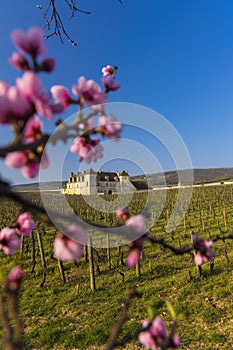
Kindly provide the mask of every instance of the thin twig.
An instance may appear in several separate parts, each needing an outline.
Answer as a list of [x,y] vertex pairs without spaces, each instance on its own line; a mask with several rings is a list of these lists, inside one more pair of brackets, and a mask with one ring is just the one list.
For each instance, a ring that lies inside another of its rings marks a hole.
[[159,244],[161,246],[170,250],[176,255],[182,255],[191,252],[194,248],[194,246],[192,245],[188,247],[179,247],[177,248],[165,242],[166,241],[162,238],[160,238],[160,239],[148,236],[147,239],[153,244]]
[[122,309],[120,317],[118,321],[113,327],[112,329],[106,345],[104,349],[105,350],[112,350],[114,347],[117,339],[122,329],[123,325],[127,322],[128,318],[128,313],[131,302],[134,297],[137,296],[136,287],[137,286],[132,286],[130,289],[128,296],[124,303],[124,305]]
[[[44,11],[42,6],[37,4],[37,8],[41,10],[45,22],[45,26],[44,27],[48,29],[50,32],[52,24],[54,28],[53,31],[49,34],[44,37],[47,39],[55,35],[59,37],[59,38],[62,44],[63,42],[62,35],[64,35],[70,43],[74,46],[78,45],[77,44],[70,36],[67,32],[63,23],[63,19],[60,14],[60,13],[57,9],[56,5],[55,0],[49,0],[48,5],[45,11]],[[74,0],[64,0],[65,4],[69,7],[71,11],[71,16],[68,18],[70,19],[74,17],[75,12],[78,12],[86,14],[90,14],[90,11],[86,11],[81,9],[76,6],[76,1]]]

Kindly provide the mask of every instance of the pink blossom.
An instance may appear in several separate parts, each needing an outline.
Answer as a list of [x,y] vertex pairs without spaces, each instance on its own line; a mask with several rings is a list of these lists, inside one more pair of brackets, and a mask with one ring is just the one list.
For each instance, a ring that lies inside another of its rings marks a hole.
[[105,92],[101,91],[101,89],[99,85],[93,80],[86,80],[85,77],[81,76],[78,80],[78,85],[74,85],[71,91],[75,94],[74,95],[79,97],[87,107],[93,107],[91,106],[102,104],[106,102],[107,96]]
[[45,59],[41,61],[40,66],[40,70],[43,71],[48,72],[52,72],[54,70],[55,64],[55,60],[52,58],[45,58]]
[[10,86],[5,83],[1,82],[0,87],[0,124],[6,124],[12,122],[13,120],[26,119],[30,118],[36,111],[47,119],[51,119],[55,113],[60,113],[65,110],[61,103],[55,103],[51,102],[50,97],[47,92],[43,91],[41,82],[39,78],[35,73],[31,71],[26,71],[22,77],[16,80],[16,86]]
[[37,177],[37,176],[39,172],[39,164],[34,162],[31,162],[29,163],[21,169],[22,173],[25,178],[31,179]]
[[28,142],[32,142],[42,137],[42,126],[43,125],[41,121],[37,116],[33,116],[28,120],[24,129],[24,140]]
[[196,265],[200,266],[201,265],[210,261],[214,256],[214,252],[211,250],[208,251],[204,253],[205,254],[199,252],[198,251],[195,255],[194,261],[195,260]]
[[11,86],[3,81],[0,81],[0,124],[6,124],[10,123],[11,120],[9,119],[8,110],[8,105],[7,100],[5,95],[6,95],[10,87]]
[[11,86],[3,81],[0,81],[0,96],[4,96],[10,87]]
[[155,350],[161,348],[167,348],[165,349],[174,348],[178,348],[180,345],[180,337],[177,335],[172,335],[168,336],[164,320],[160,317],[156,317],[152,322],[148,320],[144,321],[143,324],[143,328],[141,332],[139,334],[139,342],[143,345],[148,349]]
[[108,65],[102,69],[103,74],[102,81],[103,84],[105,88],[105,92],[114,91],[120,88],[120,84],[115,82],[115,78],[117,67],[113,67],[109,65]]
[[147,239],[146,235],[143,235],[143,236],[137,239],[129,244],[130,249],[129,252],[127,259],[127,264],[129,268],[133,268],[137,263],[140,259],[142,255],[143,251],[143,245],[144,243]]
[[83,253],[84,245],[78,242],[82,242],[82,243],[86,242],[86,234],[84,230],[80,227],[73,225],[72,225],[68,227],[69,234],[70,233],[72,238],[67,237],[63,233],[59,233],[54,242],[54,246],[53,253],[56,258],[63,261],[74,261],[81,258]]
[[39,114],[50,120],[52,119],[54,114],[60,113],[64,111],[64,108],[62,104],[58,103],[51,103],[50,98],[47,94],[46,92],[42,93],[34,100],[34,102],[36,110],[38,113]]
[[26,98],[31,101],[33,101],[39,95],[40,95],[42,89],[42,85],[40,80],[38,76],[37,76],[35,72],[29,71],[30,72],[25,72],[22,77],[16,79],[16,85],[23,95]]
[[139,334],[139,342],[147,348],[152,350],[160,348],[160,345],[165,345],[167,341],[167,332],[166,330],[164,321],[160,317],[156,317],[152,323],[148,320],[143,322],[143,329]]
[[137,247],[133,247],[135,248],[130,249],[130,251],[127,258],[127,265],[129,268],[133,268],[138,262],[140,259],[142,252],[142,248],[140,249]]
[[105,87],[105,92],[114,91],[118,90],[119,89],[121,85],[120,83],[116,83],[114,79],[113,75],[105,75],[107,76],[103,76],[102,79],[103,86]]
[[7,93],[8,103],[8,113],[12,115],[12,119],[24,119],[31,115],[32,113],[32,106],[30,102],[24,96],[21,92],[16,86],[11,86],[13,87],[10,87]]
[[28,163],[24,166],[23,166],[21,170],[24,177],[31,179],[36,177],[38,175],[40,167],[42,168],[40,169],[46,169],[49,165],[49,161],[46,153],[44,152],[39,163],[35,161],[30,159],[30,153],[28,154],[29,158],[28,159]]
[[199,266],[209,261],[214,257],[214,252],[209,248],[211,247],[213,242],[211,241],[206,241],[202,239],[198,238],[198,236],[196,235],[192,235],[192,238],[195,251],[196,249],[195,259],[195,263]]
[[4,124],[6,123],[10,123],[12,120],[25,119],[29,118],[34,113],[34,109],[32,104],[24,95],[17,86],[11,86],[1,81],[0,88],[0,123]]
[[141,256],[143,251],[143,245],[146,240],[147,240],[147,235],[146,237],[147,230],[145,226],[145,218],[141,215],[137,215],[130,217],[128,209],[124,207],[121,207],[116,210],[116,216],[120,219],[124,221],[126,225],[127,226],[132,230],[137,233],[139,233],[143,236],[131,242],[129,245],[130,250],[127,259],[127,265],[131,268],[135,266],[140,259]]
[[47,168],[49,164],[48,159],[46,154],[44,153],[42,158],[41,159],[41,163],[38,163],[38,160],[34,160],[34,155],[31,151],[27,150],[23,152],[19,151],[12,152],[10,153],[6,156],[5,161],[6,165],[12,168],[21,168],[22,174],[27,178],[33,178],[37,176],[39,172],[40,164],[42,169],[43,169]]
[[5,163],[8,167],[18,169],[16,168],[20,168],[25,165],[27,161],[27,157],[26,154],[20,151],[16,151],[14,152],[8,153],[6,157],[5,158]]
[[61,85],[54,85],[50,90],[52,95],[56,102],[61,103],[64,107],[65,108],[69,106],[72,100],[69,94],[69,92],[67,88]]
[[21,52],[29,54],[34,58],[35,58],[39,55],[43,54],[46,50],[46,47],[42,45],[43,34],[43,30],[41,28],[37,27],[32,27],[26,33],[21,30],[17,29],[12,32],[11,37],[12,40],[15,45]]
[[145,234],[148,230],[146,229],[145,222],[145,217],[139,214],[138,215],[132,216],[126,221],[126,225],[136,232],[138,233]]
[[115,74],[116,68],[117,67],[112,67],[111,65],[107,65],[107,66],[102,68],[102,72],[104,77],[108,75],[112,75]]
[[122,131],[122,125],[120,122],[116,121],[116,119],[111,116],[107,116],[103,115],[99,117],[98,122],[100,126],[100,132],[104,135],[111,139],[116,140],[117,140],[120,138],[120,134]]
[[129,217],[129,212],[127,208],[125,207],[119,207],[116,211],[116,216],[120,219],[124,221],[126,221]]
[[19,239],[16,235],[16,231],[13,229],[6,227],[7,228],[3,228],[0,232],[0,250],[2,250],[5,254],[10,255],[12,255],[17,248],[19,248],[20,244],[20,240]]
[[9,123],[13,120],[22,119],[26,119],[32,115],[33,113],[33,107],[31,103],[25,98],[19,89],[15,86],[11,86],[9,87],[4,87],[5,91],[1,96],[0,94],[0,123],[5,124],[5,123]]
[[78,153],[80,157],[79,158],[80,162],[84,160],[88,163],[92,162],[96,162],[99,158],[102,158],[103,154],[103,148],[101,144],[100,146],[100,142],[99,138],[96,138],[92,139],[83,137],[79,137],[74,140],[74,142],[72,146],[71,145],[70,151],[73,153]]
[[149,349],[154,350],[159,348],[155,343],[154,339],[153,338],[149,332],[147,331],[141,331],[138,338],[140,343],[147,349]]
[[19,266],[14,266],[8,275],[6,283],[7,290],[11,292],[14,292],[18,290],[21,284],[22,280],[24,276],[25,275],[23,271]]
[[27,236],[31,234],[33,230],[36,226],[35,222],[31,219],[30,213],[26,212],[25,212],[18,217],[17,222],[18,226],[17,227],[17,233],[18,233],[24,236]]
[[176,348],[180,347],[181,340],[180,336],[175,334],[172,338],[171,341],[172,348]]
[[164,320],[160,317],[157,317],[153,320],[150,331],[151,335],[158,338],[158,336],[161,342],[162,342],[166,341],[167,335],[166,327],[165,324]]
[[11,57],[10,56],[9,62],[13,67],[19,70],[23,70],[25,71],[30,70],[29,62],[27,60],[24,56],[16,52],[14,52]]
[[46,92],[42,90],[42,86],[41,82],[39,78],[35,73],[30,71],[31,72],[25,72],[24,75],[16,80],[16,85],[24,97],[33,104],[36,111],[40,114],[46,118],[51,120],[55,112],[56,113],[60,113],[65,110],[62,104],[53,103],[50,101],[50,97]]

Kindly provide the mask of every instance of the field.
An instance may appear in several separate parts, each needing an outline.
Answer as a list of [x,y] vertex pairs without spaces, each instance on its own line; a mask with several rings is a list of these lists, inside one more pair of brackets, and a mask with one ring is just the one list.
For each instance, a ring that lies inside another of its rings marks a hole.
[[[144,255],[140,265],[140,272],[128,268],[125,263],[129,247],[120,245],[106,250],[104,240],[98,248],[93,249],[96,290],[92,292],[90,285],[88,251],[77,264],[65,263],[61,267],[51,255],[56,231],[52,225],[44,224],[43,218],[38,216],[36,220],[38,225],[32,236],[25,237],[22,249],[9,258],[1,253],[1,271],[6,273],[16,264],[21,266],[27,273],[21,289],[20,313],[24,324],[24,349],[60,349],[103,349],[112,327],[119,317],[121,309],[130,287],[135,283],[139,294],[131,303],[128,320],[125,324],[118,340],[120,349],[142,349],[137,339],[137,334],[143,321],[147,316],[148,307],[153,307],[155,315],[160,315],[169,323],[171,318],[164,301],[170,301],[177,312],[182,314],[177,331],[182,339],[181,349],[230,349],[233,345],[233,311],[231,307],[233,288],[233,256],[232,241],[217,241],[212,248],[215,252],[214,266],[208,263],[203,266],[202,277],[198,276],[192,254],[177,256],[158,245],[145,244]],[[168,235],[165,230],[167,221],[172,212],[177,194],[177,190],[168,190],[164,208],[156,223],[151,222],[151,237],[163,238],[176,247],[190,244],[190,233],[193,231],[201,237],[208,239],[217,235],[223,236],[232,232],[233,222],[233,185],[220,185],[222,186],[195,188],[189,208],[184,218],[176,229]],[[94,223],[109,224],[114,227],[118,222],[114,214],[108,213],[100,213],[89,206],[79,197],[69,197],[69,202],[74,211],[83,219]],[[160,201],[159,191],[153,191],[148,199],[147,193],[136,193],[130,203],[129,208],[132,215],[142,211],[146,203],[150,202],[148,217],[149,221],[156,217]],[[0,217],[1,227],[7,226],[15,218],[18,208],[13,202],[1,199]],[[61,210],[55,194],[48,195],[51,207]],[[39,194],[25,193],[26,197],[32,199],[34,203],[41,204]],[[43,245],[44,257],[41,258],[41,241]],[[106,197],[105,201],[112,202],[114,197]],[[98,237],[99,241],[106,238]],[[130,340],[126,346],[126,339]]]

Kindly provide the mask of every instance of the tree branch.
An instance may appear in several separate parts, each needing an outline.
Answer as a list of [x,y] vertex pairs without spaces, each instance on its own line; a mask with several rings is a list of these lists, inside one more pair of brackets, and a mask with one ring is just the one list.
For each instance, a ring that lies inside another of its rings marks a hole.
[[128,318],[128,313],[129,309],[132,299],[138,295],[137,291],[136,290],[136,286],[132,286],[130,289],[128,296],[129,297],[125,300],[124,305],[122,309],[120,317],[118,321],[113,327],[112,329],[106,345],[104,349],[105,350],[112,350],[115,346],[116,341],[122,329],[123,325],[127,322]]
[[182,255],[191,252],[194,248],[194,246],[192,245],[188,247],[180,247],[176,248],[173,246],[165,242],[166,241],[162,238],[156,238],[149,236],[146,238],[153,244],[159,244],[161,246],[170,250],[176,255]]
[[[42,11],[42,15],[45,21],[45,25],[44,28],[47,28],[50,32],[51,26],[52,24],[54,28],[53,31],[49,34],[44,37],[47,39],[55,35],[59,37],[59,38],[62,44],[63,42],[62,35],[64,35],[67,39],[74,46],[78,45],[77,44],[70,36],[67,32],[63,23],[63,20],[60,14],[57,9],[57,7],[55,3],[55,0],[48,0],[48,5],[45,11],[43,9],[42,5],[37,5],[37,8],[41,10]],[[71,11],[71,16],[68,18],[70,19],[74,17],[75,12],[80,12],[86,14],[90,14],[90,12],[81,9],[76,6],[76,1],[74,0],[65,0],[64,3],[69,7]]]
[[[44,37],[47,39],[55,35],[59,37],[59,38],[62,44],[63,42],[62,35],[64,35],[70,43],[74,46],[78,45],[77,44],[70,36],[67,32],[63,23],[63,19],[55,4],[56,0],[48,0],[48,5],[46,9],[44,11],[42,5],[37,5],[37,7],[42,13],[43,18],[45,22],[45,24],[44,28],[47,28],[50,32],[51,26],[52,24],[53,26],[53,31],[49,34]],[[76,0],[64,0],[64,2],[68,7],[70,9],[71,13],[70,17],[67,19],[72,19],[75,15],[76,12],[78,12],[89,15],[92,12],[84,10],[76,6]],[[123,0],[118,0],[119,4],[123,4]]]
[[5,308],[6,302],[5,298],[0,294],[0,319],[3,327],[4,333],[4,344],[6,349],[9,350],[14,350],[13,341],[13,331],[11,326],[9,320],[8,314]]
[[16,151],[22,151],[30,149],[30,150],[35,151],[38,147],[38,146],[46,144],[49,139],[50,135],[44,134],[40,139],[35,141],[31,143],[22,143],[22,142],[15,144],[11,144],[11,145],[0,148],[0,157],[6,157],[7,154]]

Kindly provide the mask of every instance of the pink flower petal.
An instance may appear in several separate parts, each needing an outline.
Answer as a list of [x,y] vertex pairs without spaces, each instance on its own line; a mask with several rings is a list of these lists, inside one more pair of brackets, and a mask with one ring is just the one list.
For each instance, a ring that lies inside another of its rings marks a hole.
[[26,155],[23,152],[17,151],[9,153],[8,153],[5,159],[5,163],[8,167],[15,168],[20,168],[26,163],[27,159]]

